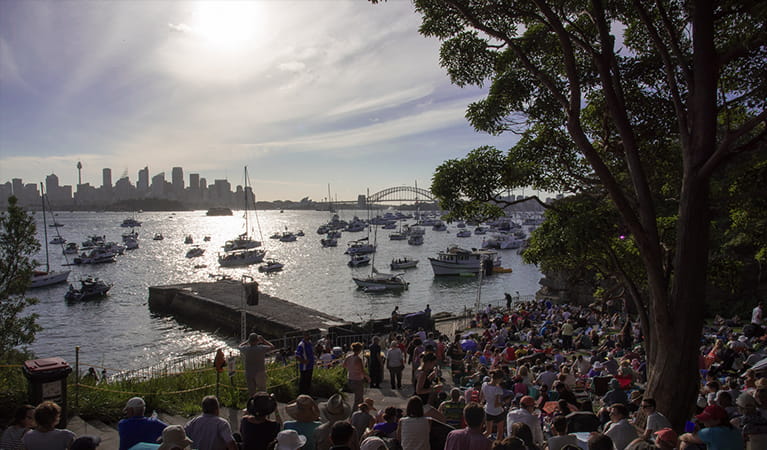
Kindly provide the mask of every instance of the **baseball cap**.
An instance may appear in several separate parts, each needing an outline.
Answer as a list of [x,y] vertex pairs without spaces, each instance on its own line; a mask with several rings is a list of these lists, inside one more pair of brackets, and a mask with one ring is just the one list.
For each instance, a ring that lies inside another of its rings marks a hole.
[[678,440],[678,435],[673,429],[669,428],[664,428],[655,432],[654,434],[656,437],[656,441],[662,441],[668,443],[672,445],[676,445]]

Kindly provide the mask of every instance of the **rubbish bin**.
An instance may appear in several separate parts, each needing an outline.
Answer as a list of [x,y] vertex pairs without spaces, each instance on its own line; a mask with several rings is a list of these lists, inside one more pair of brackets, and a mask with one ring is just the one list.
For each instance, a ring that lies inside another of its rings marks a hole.
[[58,428],[65,428],[67,424],[67,377],[72,372],[72,368],[62,358],[56,357],[25,361],[22,369],[25,376],[28,380],[28,390],[29,402],[34,405],[38,405],[44,401],[52,401],[58,404],[62,409],[61,416]]

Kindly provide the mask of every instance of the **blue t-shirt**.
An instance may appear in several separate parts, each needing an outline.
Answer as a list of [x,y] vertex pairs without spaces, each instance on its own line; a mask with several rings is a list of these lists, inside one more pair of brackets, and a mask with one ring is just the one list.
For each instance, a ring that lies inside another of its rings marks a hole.
[[134,445],[141,442],[156,443],[158,438],[162,436],[162,431],[168,426],[163,422],[159,420],[141,416],[122,419],[118,424],[118,430],[120,438],[119,450],[127,450]]
[[311,341],[302,340],[298,345],[295,355],[304,359],[308,360],[307,364],[299,363],[299,371],[306,371],[312,369],[314,365],[315,359],[313,347]]
[[744,445],[741,434],[739,431],[731,427],[718,426],[716,427],[704,428],[699,431],[698,436],[706,445],[708,450],[744,450]]

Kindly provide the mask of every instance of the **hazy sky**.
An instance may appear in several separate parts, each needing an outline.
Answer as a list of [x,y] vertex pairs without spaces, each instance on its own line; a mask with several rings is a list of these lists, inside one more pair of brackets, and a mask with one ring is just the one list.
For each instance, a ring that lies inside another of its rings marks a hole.
[[111,167],[114,181],[126,173],[135,185],[138,170],[149,165],[150,177],[164,171],[169,181],[172,166],[183,166],[186,184],[192,171],[209,180],[226,178],[234,185],[243,184],[242,166],[248,165],[252,184],[259,200],[314,198],[323,200],[330,182],[334,197],[348,201],[369,188],[371,192],[397,185],[428,187],[435,168],[446,159],[462,157],[471,149],[487,143],[505,149],[512,145],[513,136],[494,137],[474,132],[464,117],[467,105],[484,94],[480,89],[453,86],[439,62],[439,41],[418,34],[420,19],[409,0],[392,0],[376,6],[364,0],[269,0],[225,2],[137,1],[0,1],[0,183],[20,176],[27,183],[41,182],[47,174],[56,173],[62,184],[76,184],[76,161],[83,161],[83,181],[100,187],[102,167]]

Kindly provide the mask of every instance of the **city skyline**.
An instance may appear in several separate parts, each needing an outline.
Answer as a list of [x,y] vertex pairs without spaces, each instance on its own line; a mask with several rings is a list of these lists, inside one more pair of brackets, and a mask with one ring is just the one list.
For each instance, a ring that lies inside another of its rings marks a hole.
[[361,192],[399,185],[429,186],[435,168],[447,159],[464,157],[471,149],[488,144],[504,150],[514,144],[514,136],[493,137],[475,132],[465,118],[467,105],[483,97],[487,90],[453,86],[439,62],[439,42],[419,35],[420,18],[409,1],[373,5],[365,1],[271,2],[21,2],[3,1],[0,17],[0,181],[15,178],[38,182],[55,172],[63,185],[77,185],[77,162],[82,161],[82,182],[99,186],[103,167],[111,167],[113,180],[127,174],[135,184],[135,173],[145,166],[169,169],[180,164],[212,179],[228,179],[232,185],[241,184],[242,167],[249,166],[253,189],[260,200],[326,198],[328,183],[339,198],[352,199]]

